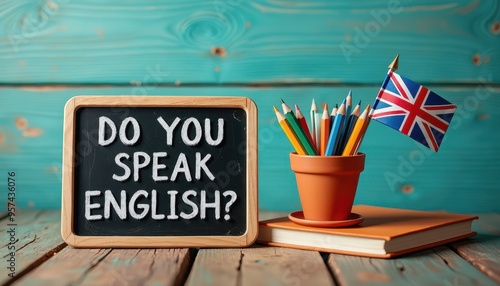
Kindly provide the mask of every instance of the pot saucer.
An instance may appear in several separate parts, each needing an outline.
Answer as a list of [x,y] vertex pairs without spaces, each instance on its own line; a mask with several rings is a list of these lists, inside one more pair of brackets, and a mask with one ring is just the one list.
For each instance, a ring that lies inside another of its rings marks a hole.
[[304,218],[303,211],[296,211],[289,214],[288,218],[295,223],[306,226],[317,227],[332,228],[336,228],[352,226],[356,225],[360,223],[364,220],[364,217],[360,215],[352,212],[347,220],[335,221],[322,221],[308,220]]

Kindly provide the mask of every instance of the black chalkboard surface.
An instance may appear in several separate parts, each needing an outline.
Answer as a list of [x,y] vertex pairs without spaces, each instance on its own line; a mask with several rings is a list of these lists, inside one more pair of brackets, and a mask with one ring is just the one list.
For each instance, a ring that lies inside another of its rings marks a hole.
[[257,129],[255,104],[245,97],[143,97],[81,96],[70,99],[66,105],[65,112],[62,224],[62,236],[67,243],[76,247],[173,247],[246,246],[254,242],[257,232]]

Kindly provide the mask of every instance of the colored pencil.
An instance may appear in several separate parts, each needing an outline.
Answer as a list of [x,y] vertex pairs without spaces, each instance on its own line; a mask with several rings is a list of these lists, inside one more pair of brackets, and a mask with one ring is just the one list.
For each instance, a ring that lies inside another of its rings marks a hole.
[[349,116],[351,114],[352,108],[352,91],[350,90],[345,100],[346,100],[346,113],[345,111],[346,116]]
[[345,126],[346,126],[344,133],[342,135],[342,139],[340,145],[339,143],[339,148],[337,151],[338,154],[342,154],[348,139],[349,139],[350,134],[351,134],[355,124],[360,115],[360,109],[361,99],[347,119],[346,117],[346,122]]
[[316,123],[315,129],[316,137],[316,150],[320,151],[321,139],[321,129],[322,113],[323,112],[319,111],[315,113]]
[[330,118],[328,114],[328,110],[327,105],[324,105],[324,108],[321,120],[321,131],[320,146],[320,150],[319,154],[324,156],[328,141],[328,140],[330,132]]
[[306,155],[306,152],[303,147],[300,143],[298,139],[285,117],[281,114],[277,108],[273,106],[276,115],[279,123],[285,134],[294,148],[298,155]]
[[292,129],[296,135],[299,140],[299,141],[304,148],[308,156],[309,155],[316,155],[316,153],[315,149],[312,144],[307,137],[303,129],[301,128],[299,123],[293,112],[285,102],[281,99],[285,118],[286,118]]
[[314,143],[314,141],[309,130],[306,120],[304,117],[297,104],[295,106],[296,113],[296,117],[299,122],[299,123],[307,137],[311,143],[312,147],[315,148]]
[[370,115],[368,115],[363,127],[360,138],[354,151],[354,154],[358,154],[358,151],[360,147],[366,133],[368,127],[371,121],[371,115],[372,115],[374,111],[372,108],[371,111],[369,106],[368,108],[368,112],[366,112]]
[[334,122],[331,129],[330,134],[324,156],[327,156],[338,155],[335,153],[338,147],[338,145],[341,139],[345,117],[345,105],[343,102],[338,109]]
[[370,109],[370,105],[368,105],[363,112],[358,118],[350,136],[342,153],[343,156],[345,156],[357,154],[357,149],[359,148],[360,142],[366,130],[369,121],[368,117],[368,113]]
[[333,124],[335,117],[335,116],[337,113],[338,109],[338,105],[336,104],[334,108],[332,108],[332,111],[330,115],[330,119],[331,125]]
[[[310,131],[312,139],[314,146],[317,146],[316,141],[317,143],[317,135],[319,135],[316,131],[316,125],[320,123],[316,121],[317,107],[317,106],[314,99],[312,101],[310,115],[310,123],[311,121]],[[318,150],[317,147],[316,150]]]

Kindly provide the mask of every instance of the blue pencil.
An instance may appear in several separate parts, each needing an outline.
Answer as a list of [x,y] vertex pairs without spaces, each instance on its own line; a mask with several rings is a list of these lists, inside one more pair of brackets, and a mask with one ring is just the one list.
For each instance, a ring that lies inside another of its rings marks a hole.
[[351,134],[355,124],[360,115],[360,109],[361,99],[354,109],[349,117],[345,119],[346,121],[344,134],[343,132],[342,137],[341,143],[338,146],[338,148],[335,153],[338,154],[342,154],[346,144]]
[[348,116],[351,114],[352,106],[352,91],[350,90],[345,100],[346,106],[346,110],[345,115]]
[[327,146],[325,151],[324,156],[330,156],[335,155],[334,151],[335,152],[339,143],[342,133],[345,116],[345,105],[343,102],[338,109],[332,128],[330,132],[330,135]]
[[332,108],[332,113],[331,111],[330,118],[331,124],[330,129],[333,125],[333,121],[334,123],[335,116],[337,113],[338,109],[338,105],[336,104],[334,108]]

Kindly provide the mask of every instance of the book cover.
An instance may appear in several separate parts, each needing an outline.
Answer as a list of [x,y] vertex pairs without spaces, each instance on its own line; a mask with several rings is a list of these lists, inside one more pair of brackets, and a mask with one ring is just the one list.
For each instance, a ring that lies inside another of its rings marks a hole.
[[477,216],[440,212],[421,211],[362,205],[357,205],[352,207],[352,212],[364,216],[364,221],[357,226],[344,228],[322,228],[303,226],[290,221],[287,217],[278,218],[259,222],[259,234],[257,242],[264,244],[328,252],[372,257],[389,258],[420,250],[437,246],[475,235],[471,230],[472,221],[478,218]]

